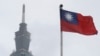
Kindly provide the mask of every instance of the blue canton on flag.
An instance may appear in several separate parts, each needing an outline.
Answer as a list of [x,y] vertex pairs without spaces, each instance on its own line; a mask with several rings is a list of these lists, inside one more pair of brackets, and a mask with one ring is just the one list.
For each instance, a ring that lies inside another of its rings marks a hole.
[[62,19],[70,23],[77,24],[78,24],[77,15],[77,13],[68,11],[62,10],[61,11],[61,19]]

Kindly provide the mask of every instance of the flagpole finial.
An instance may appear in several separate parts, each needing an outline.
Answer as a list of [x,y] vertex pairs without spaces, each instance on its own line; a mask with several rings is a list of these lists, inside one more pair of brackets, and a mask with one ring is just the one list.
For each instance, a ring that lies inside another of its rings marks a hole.
[[63,5],[64,4],[60,4],[60,9],[62,9]]

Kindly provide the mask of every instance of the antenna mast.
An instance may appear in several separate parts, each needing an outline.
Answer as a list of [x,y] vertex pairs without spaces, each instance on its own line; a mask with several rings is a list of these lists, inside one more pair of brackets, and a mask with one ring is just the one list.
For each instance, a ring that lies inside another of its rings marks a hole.
[[25,23],[25,4],[23,4],[23,8],[22,15],[22,23]]

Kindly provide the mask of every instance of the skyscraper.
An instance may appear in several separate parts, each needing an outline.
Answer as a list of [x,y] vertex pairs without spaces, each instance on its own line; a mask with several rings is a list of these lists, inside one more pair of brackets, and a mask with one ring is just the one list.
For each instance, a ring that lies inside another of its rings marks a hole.
[[34,56],[29,52],[30,38],[30,34],[27,30],[27,24],[25,22],[25,5],[23,4],[22,18],[22,23],[21,21],[19,31],[15,32],[15,41],[16,47],[16,51],[15,51],[9,56]]

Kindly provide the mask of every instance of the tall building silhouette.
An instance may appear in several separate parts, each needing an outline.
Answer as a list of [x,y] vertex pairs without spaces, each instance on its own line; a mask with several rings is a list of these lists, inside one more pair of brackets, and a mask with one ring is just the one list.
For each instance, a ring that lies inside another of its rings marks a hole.
[[21,21],[19,31],[15,32],[15,41],[16,47],[16,51],[15,51],[9,56],[34,56],[30,53],[32,52],[29,52],[30,38],[30,34],[27,30],[27,24],[25,22],[25,5],[23,4],[22,18],[22,23]]

